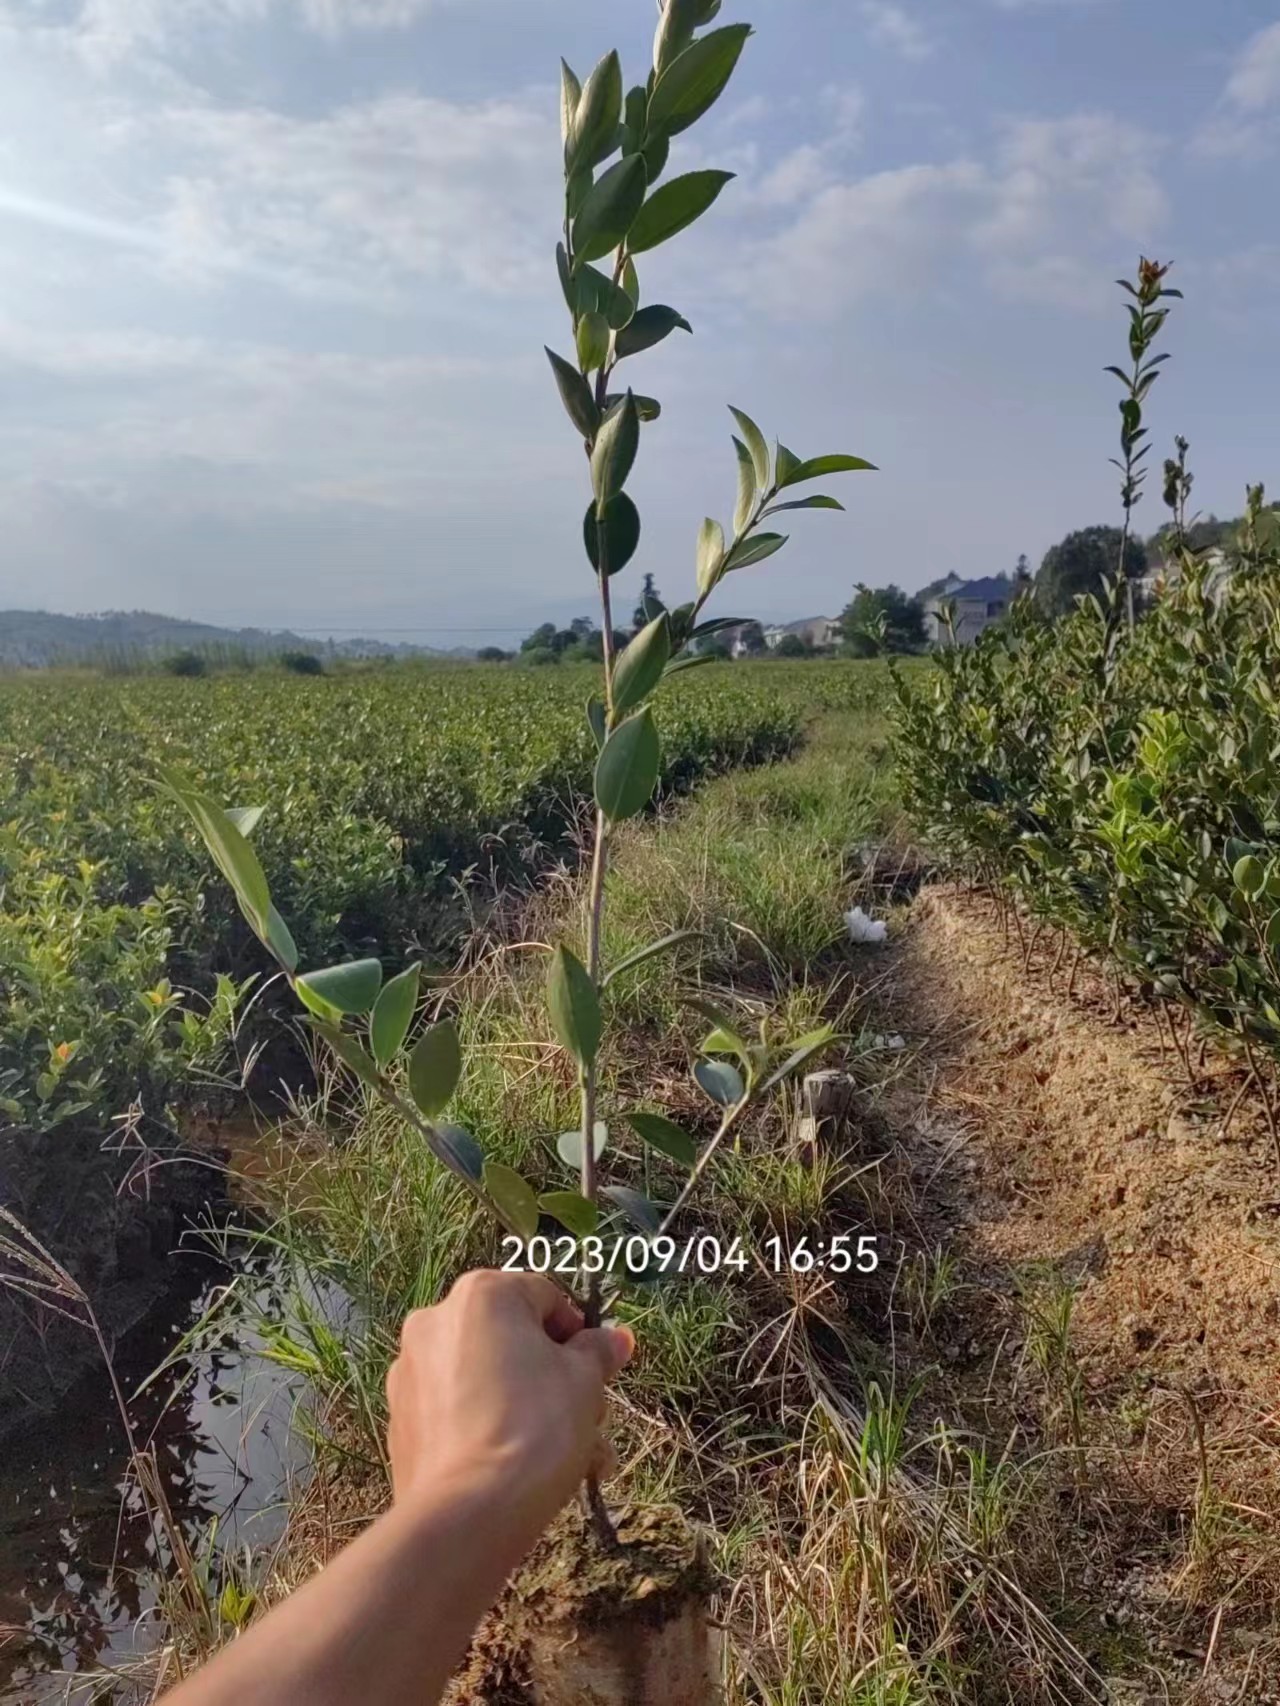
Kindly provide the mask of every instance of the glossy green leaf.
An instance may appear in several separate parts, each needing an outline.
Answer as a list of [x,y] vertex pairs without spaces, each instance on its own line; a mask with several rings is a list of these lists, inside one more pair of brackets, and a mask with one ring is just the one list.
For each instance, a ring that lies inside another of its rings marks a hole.
[[[583,1159],[582,1133],[579,1129],[562,1133],[557,1140],[557,1152],[564,1163],[577,1173],[581,1171]],[[607,1151],[609,1134],[607,1124],[602,1121],[596,1121],[593,1128],[593,1153],[597,1163]]]
[[[621,492],[609,503],[603,522],[598,521],[596,504],[589,506],[584,521],[584,542],[587,556],[598,575],[604,564],[608,578],[627,567],[637,551],[641,535],[641,519],[634,503],[625,492]],[[603,529],[603,555],[601,534]]]
[[364,1082],[375,1087],[381,1084],[375,1061],[354,1038],[341,1030],[340,1026],[314,1017],[307,1022],[325,1041],[338,1060]]
[[484,1163],[482,1151],[470,1133],[455,1124],[433,1125],[430,1146],[439,1159],[456,1175],[477,1185],[482,1184]]
[[242,910],[260,937],[264,936],[271,902],[266,878],[256,854],[249,842],[227,813],[214,801],[201,794],[178,771],[167,770],[160,772],[166,785],[191,816],[216,865],[235,893]]
[[1262,893],[1266,880],[1266,873],[1261,861],[1255,855],[1246,855],[1237,861],[1233,870],[1233,880],[1236,888],[1249,898],[1255,898]]
[[697,1149],[695,1143],[679,1126],[663,1116],[649,1112],[637,1110],[627,1114],[628,1122],[644,1142],[651,1148],[690,1169],[697,1163]]
[[619,246],[627,235],[643,204],[647,188],[647,172],[643,158],[637,154],[624,158],[608,169],[588,192],[573,224],[573,265],[575,269],[585,262],[600,258]]
[[656,304],[638,310],[628,325],[617,337],[616,352],[619,360],[641,353],[661,342],[677,328],[691,334],[693,328],[684,317],[667,305]]
[[734,436],[733,441],[738,462],[738,491],[734,517],[734,533],[740,536],[749,524],[755,505],[757,493],[755,467],[751,452],[741,440]]
[[793,481],[795,470],[803,466],[799,458],[784,445],[779,442],[776,447],[775,457],[776,477],[776,484],[780,489]]
[[626,955],[607,973],[603,981],[605,988],[621,976],[654,958],[689,940],[699,939],[702,933],[696,930],[684,929],[673,932]]
[[695,1064],[693,1075],[699,1086],[712,1101],[723,1107],[735,1106],[745,1096],[745,1087],[741,1076],[735,1067],[724,1061],[701,1060]]
[[598,759],[595,774],[595,799],[610,823],[623,821],[641,812],[652,798],[660,770],[660,741],[650,708],[646,708],[613,729]]
[[625,99],[623,123],[624,137],[622,148],[624,155],[642,152],[647,116],[647,89],[642,85],[636,85],[628,91]]
[[409,1088],[414,1102],[425,1118],[432,1119],[444,1109],[452,1099],[461,1075],[462,1061],[460,1044],[456,1028],[451,1021],[442,1021],[423,1032],[410,1055],[408,1073]]
[[704,169],[676,177],[649,196],[630,229],[627,248],[635,255],[659,246],[690,226],[712,206],[726,185],[736,174]]
[[650,134],[677,135],[692,126],[717,100],[730,79],[752,29],[748,24],[726,26],[694,41],[673,59],[656,82],[650,97],[648,122]]
[[556,245],[556,257],[557,271],[565,302],[571,313],[577,314],[577,284],[571,272],[567,251],[563,242]]
[[604,365],[608,358],[610,346],[610,328],[604,316],[596,311],[580,315],[576,333],[576,344],[579,368],[585,373],[595,371]]
[[741,541],[730,553],[724,564],[725,573],[751,566],[765,560],[778,551],[788,542],[788,536],[772,533],[756,533]]
[[671,654],[671,641],[669,620],[665,614],[643,627],[616,660],[613,679],[613,700],[615,715],[620,716],[640,705],[658,685]]
[[289,927],[273,904],[268,907],[264,930],[261,937],[268,949],[287,973],[292,974],[296,969],[299,962],[299,954]]
[[[639,394],[634,394],[635,403],[641,423],[649,423],[661,417],[661,405],[656,399]],[[610,409],[623,401],[623,394],[611,393],[606,397],[606,407]]]
[[599,1223],[599,1214],[596,1206],[578,1193],[566,1191],[547,1192],[538,1198],[538,1206],[543,1212],[556,1220],[577,1238],[586,1238],[595,1234]]
[[1268,948],[1274,952],[1280,949],[1280,910],[1272,915],[1267,927],[1265,940]]
[[387,983],[377,998],[371,1020],[371,1042],[374,1057],[380,1067],[385,1067],[397,1056],[405,1041],[416,1010],[420,980],[420,966],[414,965]]
[[625,263],[621,281],[621,287],[628,297],[635,308],[640,307],[640,289],[637,270],[633,258],[628,256]]
[[607,156],[615,145],[623,107],[623,82],[619,58],[615,50],[604,57],[588,78],[578,101],[571,135],[565,151],[567,166],[590,166]]
[[756,484],[761,491],[767,491],[770,485],[771,461],[767,444],[760,430],[752,418],[735,407],[729,407],[739,427],[744,441],[750,451],[754,467]]
[[765,517],[778,513],[801,510],[826,510],[843,511],[845,506],[833,498],[821,495],[772,505],[762,512]]
[[[629,390],[623,404],[608,415],[600,426],[591,458],[591,474],[598,518],[604,518],[612,501],[622,492],[634,464],[639,444],[639,418],[633,396]],[[608,572],[614,572],[611,561]]]
[[779,473],[779,488],[786,487],[806,480],[848,471],[877,471],[874,464],[858,457],[839,455],[831,455],[798,462],[787,468],[785,476],[780,466]]
[[668,162],[670,150],[670,139],[663,133],[648,138],[642,151],[650,186],[656,183],[661,176]]
[[700,997],[686,996],[684,1004],[706,1019],[721,1042],[722,1047],[736,1054],[746,1061],[750,1058],[750,1046],[731,1020],[713,1004]]
[[603,746],[607,735],[607,715],[605,706],[598,697],[593,695],[588,699],[586,711],[588,725],[598,752]]
[[704,0],[663,0],[654,42],[653,63],[655,75],[660,76],[670,64],[692,41],[694,32],[700,23]]
[[262,806],[239,808],[227,808],[226,815],[230,821],[246,839],[250,837],[265,813],[266,808]]
[[705,518],[700,529],[697,548],[697,585],[700,594],[707,594],[713,589],[723,571],[725,556],[725,542],[723,529],[719,523],[711,518]]
[[382,982],[381,963],[373,958],[313,971],[298,978],[295,987],[300,998],[310,1010],[325,1019],[336,1013],[342,1015],[363,1015],[371,1010],[378,997]]
[[634,300],[619,286],[593,266],[584,265],[579,272],[576,285],[576,305],[579,313],[598,313],[603,316],[611,330],[620,330],[629,323],[635,312]]
[[597,992],[584,966],[567,948],[560,946],[552,954],[547,978],[546,999],[553,1030],[561,1045],[584,1067],[589,1066],[597,1053],[603,1029],[603,1022]]
[[824,1026],[797,1039],[791,1046],[791,1052],[781,1065],[768,1076],[760,1088],[760,1094],[765,1094],[803,1068],[814,1058],[830,1047],[836,1035],[832,1027]]
[[661,1224],[661,1216],[656,1206],[641,1193],[627,1187],[618,1185],[608,1185],[600,1193],[621,1210],[626,1220],[641,1233],[657,1234]]
[[562,401],[572,423],[585,439],[594,439],[600,423],[600,417],[590,387],[580,371],[548,347],[546,351]]
[[582,90],[581,83],[566,61],[561,59],[561,125],[562,143],[567,146],[572,136]]
[[539,1219],[538,1199],[532,1189],[516,1170],[500,1163],[486,1162],[483,1168],[482,1180],[485,1191],[500,1211],[502,1216],[513,1232],[527,1242],[537,1234]]

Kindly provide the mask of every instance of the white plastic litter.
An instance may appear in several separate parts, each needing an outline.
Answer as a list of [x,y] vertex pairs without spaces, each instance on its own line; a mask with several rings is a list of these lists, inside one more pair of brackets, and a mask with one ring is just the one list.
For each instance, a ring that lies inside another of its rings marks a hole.
[[883,943],[887,935],[887,924],[883,921],[875,920],[865,913],[861,907],[856,906],[844,915],[851,941],[856,943],[873,944]]
[[877,1049],[893,1052],[901,1052],[905,1050],[906,1044],[905,1038],[901,1034],[883,1035],[877,1034],[874,1039],[874,1044]]

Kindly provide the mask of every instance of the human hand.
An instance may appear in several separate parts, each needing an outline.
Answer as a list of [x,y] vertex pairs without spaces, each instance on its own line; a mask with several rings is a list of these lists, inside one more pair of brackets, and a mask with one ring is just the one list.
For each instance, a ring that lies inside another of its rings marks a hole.
[[532,1533],[540,1532],[590,1472],[602,1468],[607,1450],[600,1431],[605,1412],[605,1385],[630,1359],[635,1341],[627,1328],[585,1329],[580,1312],[545,1276],[475,1270],[462,1277],[441,1304],[410,1314],[403,1327],[400,1354],[386,1378],[390,1420],[388,1442],[396,1504],[427,1497],[441,1484],[496,1483],[509,1503],[510,1520],[525,1519]]

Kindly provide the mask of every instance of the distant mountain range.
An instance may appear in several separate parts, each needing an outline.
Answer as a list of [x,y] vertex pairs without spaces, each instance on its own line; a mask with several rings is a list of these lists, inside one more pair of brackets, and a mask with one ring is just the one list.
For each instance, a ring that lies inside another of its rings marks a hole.
[[126,661],[144,657],[163,657],[182,651],[208,652],[222,650],[269,657],[293,650],[349,658],[421,655],[475,655],[464,647],[445,654],[428,647],[387,643],[369,638],[345,638],[335,643],[305,637],[289,630],[273,631],[254,628],[231,629],[141,611],[69,616],[45,612],[0,611],[0,666],[38,668],[77,662],[109,662],[114,655]]

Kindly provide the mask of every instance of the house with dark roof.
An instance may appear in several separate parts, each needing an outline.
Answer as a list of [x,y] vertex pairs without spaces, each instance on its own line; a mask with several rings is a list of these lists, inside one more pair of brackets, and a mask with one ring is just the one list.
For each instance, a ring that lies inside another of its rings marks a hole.
[[1005,616],[1017,590],[1014,583],[1006,578],[994,577],[965,581],[953,576],[946,581],[940,591],[925,603],[925,623],[927,636],[934,646],[971,645],[985,629]]

